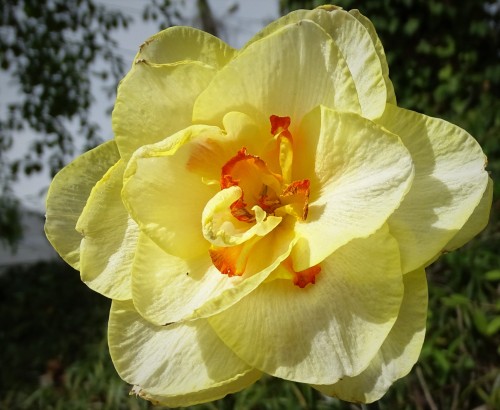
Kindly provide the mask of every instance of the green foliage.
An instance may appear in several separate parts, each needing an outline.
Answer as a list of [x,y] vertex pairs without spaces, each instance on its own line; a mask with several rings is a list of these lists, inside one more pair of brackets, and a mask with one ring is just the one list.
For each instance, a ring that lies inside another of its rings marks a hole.
[[[18,87],[19,100],[11,101],[7,112],[0,117],[0,146],[2,151],[11,147],[15,133],[24,129],[29,129],[38,135],[23,161],[17,161],[9,165],[14,175],[21,170],[28,174],[38,171],[43,167],[43,160],[40,156],[48,150],[52,155],[48,158],[50,167],[54,172],[65,164],[65,155],[73,154],[73,138],[68,126],[71,120],[81,127],[80,136],[86,139],[88,147],[100,142],[96,132],[99,126],[89,118],[88,109],[93,101],[90,83],[94,77],[105,77],[111,74],[118,80],[124,73],[123,61],[112,51],[116,44],[111,35],[113,30],[127,26],[129,19],[119,12],[113,12],[89,0],[11,0],[0,4],[1,29],[0,44],[0,66]],[[105,71],[95,72],[95,63],[101,57],[106,64]]]
[[[0,243],[4,243],[10,246],[14,251],[16,248],[16,244],[22,237],[22,231],[21,216],[19,213],[19,203],[16,199],[9,195],[0,196]],[[7,190],[7,187],[3,188]]]
[[[30,175],[48,167],[53,175],[75,154],[75,138],[73,129],[77,127],[81,145],[87,150],[101,142],[98,124],[90,118],[89,108],[94,101],[91,84],[97,78],[110,79],[112,94],[124,72],[124,64],[115,51],[116,43],[111,36],[114,30],[127,26],[130,19],[120,12],[109,10],[91,0],[11,0],[0,2],[0,70],[12,89],[14,97],[6,98],[7,92],[2,95],[6,108],[0,112],[0,187],[3,200],[0,210],[1,218],[6,214],[15,215],[15,208],[12,202],[11,185],[19,173]],[[16,145],[25,147],[25,151],[16,158],[8,154],[21,131],[26,131],[35,137],[31,141]],[[13,227],[7,225],[6,229],[0,229],[0,237],[11,243],[18,237],[12,234]],[[96,70],[97,60],[104,66],[101,71]],[[12,225],[19,225],[19,221],[12,218]]]
[[78,273],[63,263],[41,263],[33,266],[16,267],[0,273],[0,315],[2,319],[0,330],[0,345],[2,349],[2,365],[0,369],[0,409],[38,409],[43,410],[60,409],[85,410],[92,409],[147,409],[147,402],[127,396],[129,388],[121,381],[112,365],[107,348],[106,325],[110,302],[84,286],[80,280]]

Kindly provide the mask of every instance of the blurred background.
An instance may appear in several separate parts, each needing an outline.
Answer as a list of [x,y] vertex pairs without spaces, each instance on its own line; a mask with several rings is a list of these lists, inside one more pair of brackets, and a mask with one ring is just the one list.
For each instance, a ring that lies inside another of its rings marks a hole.
[[[52,175],[80,153],[112,137],[110,116],[118,81],[126,73],[140,44],[161,28],[181,24],[201,28],[222,38],[234,47],[241,47],[256,31],[280,15],[299,8],[313,8],[324,1],[259,0],[3,0],[0,9],[0,409],[152,409],[148,403],[127,394],[130,389],[116,374],[107,351],[106,326],[110,302],[81,284],[78,274],[58,259],[43,235],[44,197]],[[465,248],[445,256],[428,270],[430,300],[427,337],[418,363],[408,377],[398,381],[379,402],[369,405],[348,404],[324,397],[307,386],[266,377],[245,391],[193,409],[451,409],[500,410],[500,84],[500,0],[433,0],[339,0],[334,3],[348,9],[357,8],[372,20],[384,45],[399,106],[446,119],[466,129],[480,142],[489,159],[488,169],[495,183],[492,213],[489,227]]]

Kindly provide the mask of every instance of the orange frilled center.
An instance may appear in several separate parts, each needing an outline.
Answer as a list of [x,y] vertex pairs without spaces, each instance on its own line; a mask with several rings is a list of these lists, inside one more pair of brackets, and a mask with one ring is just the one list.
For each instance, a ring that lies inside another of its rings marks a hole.
[[255,222],[255,216],[251,209],[255,205],[259,206],[269,215],[275,215],[280,208],[288,204],[303,221],[307,218],[310,187],[310,181],[306,179],[292,182],[284,185],[282,176],[271,172],[264,161],[258,157],[247,153],[247,148],[243,148],[222,167],[221,189],[238,186],[242,189],[242,196],[230,206],[231,214],[240,221],[250,223]]
[[[302,221],[307,220],[310,189],[310,181],[306,179],[292,181],[293,139],[289,130],[290,122],[290,117],[281,117],[273,115],[270,117],[271,127],[271,133],[276,142],[281,173],[273,172],[263,159],[250,153],[243,147],[221,167],[220,190],[235,186],[240,187],[242,192],[240,197],[230,205],[231,215],[239,221],[251,224],[256,223],[256,216],[253,210],[255,206],[259,207],[268,215],[284,216],[291,215]],[[250,257],[252,242],[230,247],[214,247],[209,251],[213,263],[220,272],[229,276],[243,275],[247,258]],[[315,283],[315,277],[321,270],[319,266],[315,266],[300,272],[293,271],[292,264],[289,257],[282,265],[291,275],[294,284],[302,288],[311,283]]]

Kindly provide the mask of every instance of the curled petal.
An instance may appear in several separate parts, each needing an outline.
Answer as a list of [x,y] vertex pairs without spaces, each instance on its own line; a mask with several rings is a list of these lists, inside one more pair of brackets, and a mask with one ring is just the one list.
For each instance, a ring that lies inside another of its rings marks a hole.
[[465,224],[444,248],[445,252],[454,250],[464,245],[481,232],[485,228],[488,223],[493,196],[493,182],[490,177],[488,180],[488,185],[479,203]]
[[369,34],[371,38],[373,43],[381,65],[383,78],[386,86],[387,94],[387,102],[396,105],[396,98],[393,85],[389,77],[389,70],[385,53],[382,43],[376,32],[375,28],[373,24],[368,18],[363,15],[356,9],[348,11],[353,16],[365,27]]
[[213,195],[218,191],[218,187],[205,184],[196,172],[190,172],[191,163],[197,152],[198,146],[209,139],[216,140],[223,138],[222,132],[218,127],[192,126],[156,144],[145,146],[137,151],[129,163],[124,176],[123,200],[128,210],[141,229],[168,253],[182,257],[195,257],[207,251],[209,244],[202,235],[201,217],[204,206]]
[[110,314],[108,334],[108,338],[111,357],[118,372],[125,381],[136,386],[133,391],[143,397],[171,407],[185,406],[207,401],[215,400],[247,387],[260,378],[261,373],[253,369],[236,356],[218,338],[205,320],[166,326],[155,326],[143,319],[135,310],[131,301],[113,301]]
[[170,64],[185,61],[197,61],[218,69],[227,64],[235,54],[235,50],[219,39],[203,31],[188,27],[179,26],[175,26],[166,29],[152,36],[142,44],[135,60],[144,60],[150,63],[157,64]]
[[485,170],[486,158],[479,145],[465,130],[443,120],[426,116],[388,104],[380,123],[386,128],[400,137],[409,151],[415,165],[415,177],[411,189],[400,206],[388,220],[391,232],[396,238],[400,246],[404,273],[408,272],[426,264],[436,255],[441,252],[446,245],[464,225],[478,205],[487,187],[488,175]]
[[101,145],[79,157],[60,171],[54,178],[48,192],[46,202],[46,215],[45,232],[49,241],[63,259],[75,269],[80,269],[80,246],[82,238],[81,234],[76,231],[76,224],[85,205],[93,186],[99,181],[109,168],[120,159],[114,140]]
[[377,47],[380,42],[374,30],[372,31],[362,23],[361,18],[339,8],[328,10],[319,8],[314,10],[300,10],[294,11],[271,23],[249,41],[245,47],[269,35],[284,26],[306,20],[312,21],[322,27],[331,38],[340,51],[352,75],[361,107],[362,115],[366,118],[371,119],[379,117],[383,113],[388,97],[388,91],[393,92],[392,85],[389,80],[387,66],[384,56]]
[[82,235],[80,271],[82,280],[92,289],[110,298],[123,300],[131,298],[131,269],[136,250],[137,240],[139,232],[137,224],[129,215],[122,202],[121,193],[125,163],[121,160],[111,167],[108,171],[92,190],[86,205],[81,214],[76,226],[77,231]]
[[380,399],[394,382],[408,374],[418,358],[424,341],[427,312],[427,286],[424,268],[417,270],[404,275],[404,296],[398,317],[393,327],[376,355],[372,360],[368,368],[358,375],[353,377],[346,377],[334,384],[328,386],[314,385],[313,387],[325,394],[353,402],[372,402]]
[[320,107],[307,115],[302,123],[295,139],[295,150],[302,154],[294,159],[294,178],[308,178],[311,182],[307,221],[296,223],[295,230],[300,238],[292,253],[295,270],[299,271],[319,263],[341,246],[358,237],[366,237],[380,228],[399,205],[410,188],[413,177],[413,163],[408,151],[396,135],[391,134],[374,123],[354,114],[336,112],[325,107]]
[[[291,118],[293,123],[298,124],[304,114],[320,104],[336,108],[343,111],[360,112],[355,86],[346,63],[339,50],[325,31],[313,21],[306,20],[280,28],[265,38],[255,42],[239,53],[233,60],[220,70],[205,90],[201,93],[194,106],[193,121],[219,125],[225,113],[232,111],[243,112],[255,118],[260,122],[265,121],[272,115]],[[254,70],[257,63],[259,70]],[[314,83],[314,87],[307,86]]]
[[234,56],[235,50],[217,38],[202,31],[186,27],[171,27],[151,37],[142,45],[135,59],[131,70],[120,84],[112,119],[114,133],[122,158],[128,159],[137,148],[145,144],[157,142],[174,133],[190,125],[192,109],[195,99],[208,84],[217,70],[224,66]]

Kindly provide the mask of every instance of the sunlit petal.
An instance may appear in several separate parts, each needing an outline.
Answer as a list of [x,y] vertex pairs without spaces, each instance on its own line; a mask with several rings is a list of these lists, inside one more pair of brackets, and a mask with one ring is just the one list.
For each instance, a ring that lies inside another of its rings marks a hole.
[[[307,20],[280,28],[268,36],[252,44],[240,53],[217,74],[207,88],[201,93],[194,106],[193,121],[219,125],[225,113],[231,111],[240,111],[255,118],[268,119],[271,115],[290,116],[297,125],[302,116],[318,105],[322,104],[344,111],[360,112],[359,103],[354,83],[346,63],[340,51],[326,32],[316,23]],[[259,66],[258,70],[254,70],[255,64]]]
[[109,323],[108,337],[111,356],[118,372],[125,381],[136,386],[133,390],[141,396],[172,407],[184,406],[217,399],[251,385],[260,377],[260,372],[254,370],[235,355],[218,338],[205,320],[168,326],[156,326],[144,320],[135,310],[131,301],[114,301],[111,308]]
[[110,298],[123,300],[131,298],[131,267],[135,255],[138,235],[138,227],[134,220],[130,217],[121,200],[121,193],[125,164],[122,160],[112,167],[108,171],[92,190],[86,205],[81,214],[76,226],[77,231],[82,235],[80,271],[82,280],[92,289]]
[[354,377],[346,377],[334,384],[329,386],[314,385],[314,387],[325,394],[354,402],[372,402],[381,398],[394,382],[408,374],[411,369],[418,359],[424,339],[427,313],[427,285],[424,269],[420,269],[404,275],[404,295],[400,311],[397,319],[386,339],[366,370]]
[[76,269],[80,268],[80,245],[82,238],[81,234],[74,229],[93,187],[102,177],[111,166],[119,160],[119,155],[114,141],[110,141],[82,155],[60,171],[54,178],[47,195],[46,204],[46,215],[45,232],[51,244],[66,262]]
[[389,228],[398,241],[401,251],[403,270],[409,272],[425,264],[441,251],[463,226],[479,203],[488,185],[488,175],[485,170],[486,158],[479,145],[467,132],[452,124],[440,119],[429,117],[388,104],[380,123],[389,130],[399,135],[410,153],[415,164],[415,177],[411,189],[402,204],[389,219]]
[[298,270],[305,269],[320,262],[339,247],[358,237],[366,237],[380,228],[399,205],[410,187],[413,176],[413,163],[408,151],[396,135],[390,134],[375,124],[355,114],[340,113],[322,107],[308,114],[301,125],[296,141],[296,150],[302,154],[295,161],[295,177],[307,178],[311,180],[311,195],[307,220],[296,224],[295,229],[300,239],[293,251],[294,267]]
[[396,241],[388,233],[386,227],[368,238],[353,240],[321,263],[321,271],[316,279],[316,284],[301,289],[287,280],[278,279],[265,283],[230,309],[210,318],[209,322],[224,342],[240,357],[251,365],[269,374],[286,379],[309,383],[323,384],[332,383],[347,375],[354,376],[363,371],[382,345],[397,318],[403,294],[403,284]]

